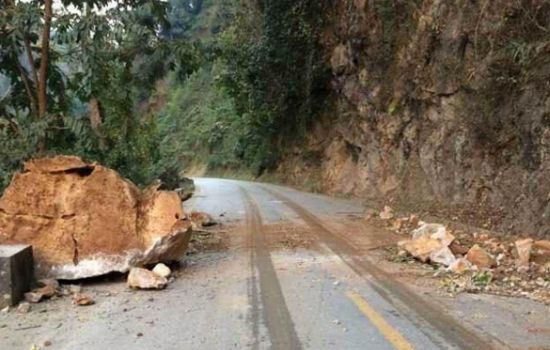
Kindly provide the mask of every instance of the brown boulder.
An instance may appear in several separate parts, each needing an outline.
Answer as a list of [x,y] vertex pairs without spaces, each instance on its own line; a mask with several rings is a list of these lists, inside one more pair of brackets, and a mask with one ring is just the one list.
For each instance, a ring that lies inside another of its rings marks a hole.
[[475,265],[480,269],[489,268],[496,266],[496,262],[494,258],[478,245],[476,244],[469,250],[465,258],[470,262]]
[[155,186],[143,191],[111,169],[70,156],[60,156],[52,158],[45,158],[31,161],[25,164],[25,172],[16,174],[0,200],[0,244],[10,244],[24,243],[33,245],[37,271],[39,275],[65,279],[74,279],[96,276],[115,271],[124,272],[140,261],[156,262],[167,261],[155,246],[162,245],[162,251],[169,251],[169,258],[180,258],[187,248],[186,239],[189,232],[179,229],[174,231],[184,216],[180,200],[175,192],[158,191]]

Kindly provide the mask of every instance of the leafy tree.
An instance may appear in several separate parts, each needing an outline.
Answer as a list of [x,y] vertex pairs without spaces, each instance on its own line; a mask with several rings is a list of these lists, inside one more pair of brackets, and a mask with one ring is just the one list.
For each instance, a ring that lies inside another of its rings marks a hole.
[[246,127],[235,148],[236,155],[242,159],[259,175],[265,170],[274,167],[283,144],[289,140],[300,136],[323,107],[329,71],[322,54],[320,43],[320,32],[323,27],[330,4],[328,0],[281,0],[277,1],[247,1],[237,9],[234,25],[223,33],[220,50],[227,68],[222,77],[222,83],[235,101],[239,115],[243,116]]

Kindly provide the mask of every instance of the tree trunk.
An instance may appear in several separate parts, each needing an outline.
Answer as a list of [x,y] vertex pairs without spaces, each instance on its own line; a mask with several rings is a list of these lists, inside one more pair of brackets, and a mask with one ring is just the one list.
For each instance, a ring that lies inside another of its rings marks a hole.
[[[47,112],[47,79],[48,69],[49,49],[52,14],[52,4],[53,0],[45,0],[45,7],[44,26],[42,36],[42,43],[40,63],[38,87],[38,119],[43,119]],[[46,137],[43,137],[39,142],[38,147],[38,151],[40,154],[44,154],[46,147]]]

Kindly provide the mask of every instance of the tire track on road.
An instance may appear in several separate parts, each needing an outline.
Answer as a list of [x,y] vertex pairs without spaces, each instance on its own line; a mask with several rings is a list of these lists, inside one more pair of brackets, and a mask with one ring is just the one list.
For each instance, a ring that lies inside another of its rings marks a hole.
[[[373,276],[376,283],[370,285],[388,302],[402,313],[419,331],[423,331],[423,326],[406,311],[412,311],[424,320],[448,342],[462,349],[481,349],[486,350],[495,349],[495,345],[486,341],[460,324],[450,316],[446,314],[439,308],[423,299],[403,284],[396,280],[392,276],[368,261],[359,258],[359,251],[343,237],[331,231],[324,226],[321,220],[301,206],[284,195],[263,185],[259,185],[263,190],[282,202],[291,209],[309,226],[314,230],[321,240],[353,270],[361,276]],[[441,341],[428,332],[422,332],[436,345],[444,347],[449,344],[441,344]],[[502,349],[507,347],[499,343],[497,348]],[[408,308],[404,310],[399,304],[404,304]]]
[[253,349],[259,349],[260,343],[259,324],[261,315],[266,324],[271,345],[271,349],[292,350],[301,350],[302,348],[289,312],[265,239],[260,211],[250,195],[243,187],[239,186],[246,208],[246,214],[247,232],[251,245],[251,284],[249,290],[252,307],[251,318],[254,340]]

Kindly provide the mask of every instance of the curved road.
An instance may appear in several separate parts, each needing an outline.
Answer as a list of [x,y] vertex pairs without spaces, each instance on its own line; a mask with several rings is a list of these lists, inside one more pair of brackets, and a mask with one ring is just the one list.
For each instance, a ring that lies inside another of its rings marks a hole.
[[462,293],[456,296],[449,296],[434,288],[411,282],[410,266],[388,263],[377,248],[392,246],[403,237],[387,230],[378,228],[363,218],[366,208],[353,201],[306,193],[280,186],[240,181],[196,178],[197,193],[184,206],[186,211],[197,210],[209,213],[221,223],[201,243],[200,232],[196,236],[195,253],[187,256],[184,268],[176,270],[176,279],[163,291],[133,291],[125,287],[124,276],[87,282],[83,286],[83,292],[95,299],[95,306],[75,307],[68,296],[33,305],[28,315],[16,312],[0,313],[0,350],[29,350],[34,343],[39,348],[71,350],[115,349],[119,350],[272,349],[278,350],[361,349],[547,349],[550,342],[550,323],[547,307],[524,299]]
[[[218,218],[222,214],[226,221],[244,220],[250,247],[245,264],[249,266],[247,285],[249,309],[244,323],[237,320],[229,321],[242,325],[242,338],[251,340],[246,344],[252,349],[480,349],[503,348],[494,339],[474,333],[467,327],[455,321],[443,311],[394,279],[365,256],[365,252],[346,237],[346,233],[334,230],[329,224],[333,220],[355,214],[362,215],[365,209],[355,202],[295,191],[286,187],[240,181],[196,178],[197,194],[188,205],[194,210],[205,211]],[[266,236],[269,226],[290,223],[306,227],[321,249],[278,250],[270,248]]]

